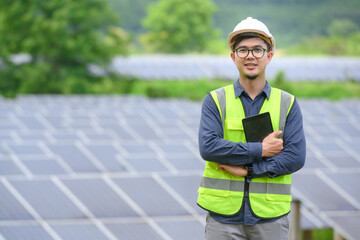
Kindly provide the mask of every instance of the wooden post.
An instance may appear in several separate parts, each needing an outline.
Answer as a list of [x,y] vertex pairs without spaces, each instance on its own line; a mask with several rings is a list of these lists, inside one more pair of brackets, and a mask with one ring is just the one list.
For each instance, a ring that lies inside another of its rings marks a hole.
[[312,230],[304,230],[303,233],[303,240],[312,240]]
[[300,201],[298,200],[293,200],[292,205],[291,221],[290,238],[292,240],[300,240],[301,238],[301,233],[300,218],[301,214],[300,213]]
[[333,233],[333,240],[343,240],[344,239],[334,228]]

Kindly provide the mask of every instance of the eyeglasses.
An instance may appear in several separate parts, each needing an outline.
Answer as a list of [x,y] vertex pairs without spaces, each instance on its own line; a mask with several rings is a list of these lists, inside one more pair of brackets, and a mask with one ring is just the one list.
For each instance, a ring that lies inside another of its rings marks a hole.
[[248,57],[250,51],[251,53],[252,51],[252,55],[257,59],[259,59],[263,57],[265,53],[266,49],[262,48],[246,49],[248,48],[241,47],[240,48],[236,48],[235,51],[238,57],[240,58],[244,58]]

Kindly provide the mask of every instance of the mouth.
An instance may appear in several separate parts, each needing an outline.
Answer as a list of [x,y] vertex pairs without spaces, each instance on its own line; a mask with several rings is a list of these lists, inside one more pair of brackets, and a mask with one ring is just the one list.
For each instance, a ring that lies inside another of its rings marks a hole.
[[244,64],[247,69],[252,70],[256,68],[257,66],[257,64],[253,63],[248,63]]

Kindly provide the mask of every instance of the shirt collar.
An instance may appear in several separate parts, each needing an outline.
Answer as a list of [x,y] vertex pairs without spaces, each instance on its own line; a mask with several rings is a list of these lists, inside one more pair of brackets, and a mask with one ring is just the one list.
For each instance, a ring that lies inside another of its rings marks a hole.
[[[246,92],[240,84],[239,79],[237,79],[234,84],[235,97],[237,98],[240,97],[243,93],[247,93]],[[266,84],[264,88],[263,88],[261,92],[268,98],[266,99],[269,99],[271,91],[271,87],[269,83],[266,80]]]

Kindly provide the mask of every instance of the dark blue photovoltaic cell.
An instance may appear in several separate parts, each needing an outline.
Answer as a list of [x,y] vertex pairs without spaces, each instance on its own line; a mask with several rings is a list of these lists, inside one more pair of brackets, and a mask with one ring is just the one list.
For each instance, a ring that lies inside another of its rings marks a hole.
[[326,168],[326,165],[319,160],[315,155],[309,154],[307,152],[307,154],[304,167],[306,169],[322,168]]
[[178,144],[180,143],[175,144],[169,143],[171,144],[163,144],[159,143],[158,145],[161,149],[163,151],[167,154],[175,154],[179,153],[184,154],[192,154],[192,152],[188,147],[183,144]]
[[330,177],[336,184],[337,185],[348,194],[358,201],[360,201],[360,189],[359,185],[360,181],[360,175],[356,173],[326,173],[326,175]]
[[23,175],[23,174],[15,164],[13,161],[5,160],[4,161],[0,161],[0,175],[6,176],[7,175]]
[[[325,211],[340,210],[354,210],[357,208],[354,206],[342,196],[337,193],[337,192],[315,175],[311,174],[293,174],[293,183],[295,187],[298,191],[309,199],[315,206],[321,210]],[[326,201],[323,200],[326,199]]]
[[157,171],[155,172],[164,171],[168,171],[168,170],[160,161],[156,156],[147,156],[149,155],[141,157],[140,155],[139,157],[125,158],[126,162],[128,162],[130,166],[138,172],[146,172]]
[[51,132],[50,135],[59,142],[67,141],[66,142],[73,140],[73,141],[78,140],[79,140],[79,136],[75,133],[73,132],[57,131],[53,131],[55,132]]
[[129,154],[143,153],[144,154],[155,154],[154,148],[153,150],[149,145],[141,143],[129,143],[125,142],[121,144],[121,147],[125,149]]
[[177,169],[182,171],[187,170],[203,170],[205,165],[205,161],[199,159],[196,155],[192,154],[184,153],[186,154],[166,154],[166,159]]
[[119,153],[113,146],[109,145],[97,145],[91,144],[93,145],[88,145],[87,148],[98,160],[100,162],[105,166],[108,171],[112,172],[116,172],[120,171],[121,172],[126,170],[120,163],[117,159],[117,155],[119,155]]
[[22,162],[24,163],[24,164],[33,174],[38,175],[61,175],[66,174],[66,171],[54,160],[30,160]]
[[114,192],[104,181],[100,180],[90,179],[84,180],[68,180],[62,181],[74,194],[96,217],[101,218],[129,217],[134,217],[139,216],[131,208],[130,206],[125,203],[123,199]]
[[77,148],[73,145],[50,145],[49,148],[51,150],[56,154],[60,156],[74,171],[79,172],[97,172],[99,171],[89,159]]
[[104,225],[119,239],[130,240],[142,240],[146,239],[157,240],[163,240],[163,239],[151,226],[146,223],[142,222],[132,222],[134,223],[128,222],[130,223],[116,223],[108,224]]
[[51,226],[62,239],[77,240],[96,240],[107,239],[106,237],[95,225],[91,224],[78,224],[80,223],[75,224],[71,223],[73,224],[64,224],[58,225],[52,224]]
[[56,129],[60,129],[64,127],[64,119],[60,117],[50,116],[44,116],[44,117],[49,124]]
[[0,221],[9,220],[29,220],[34,218],[28,213],[28,212],[14,196],[6,189],[4,185],[0,183]]
[[340,226],[343,231],[345,231],[345,238],[349,238],[354,239],[354,240],[359,239],[360,233],[360,216],[358,212],[357,212],[353,214],[355,215],[342,215],[330,217],[332,221],[333,221],[338,225],[336,226]]
[[199,187],[201,179],[201,178],[200,174],[199,176],[176,176],[162,177],[166,183],[170,185],[185,201],[199,213],[206,214],[205,210],[204,210],[196,205],[198,195],[197,191]]
[[360,168],[360,161],[359,161],[345,151],[341,151],[343,152],[324,152],[323,154],[327,160],[331,162],[333,164],[338,168]]
[[11,144],[9,145],[10,149],[16,154],[21,155],[29,154],[27,155],[45,155],[43,151],[38,147],[40,146],[34,145],[20,145]]
[[0,231],[1,235],[3,235],[6,240],[51,240],[53,239],[41,226],[37,225],[20,225],[16,226],[0,226]]
[[175,128],[165,128],[163,132],[163,135],[165,135],[167,139],[172,140],[176,139],[180,140],[188,138],[188,134],[181,129],[182,128],[177,127]]
[[135,138],[123,127],[119,125],[107,125],[109,126],[104,126],[105,129],[105,127],[113,132],[118,137],[123,140],[131,140]]
[[[350,149],[359,155],[360,155],[360,139],[358,140],[356,140],[356,137],[354,140],[347,142],[346,143],[347,146],[351,148]],[[359,158],[358,160],[360,161]]]
[[45,129],[44,125],[37,119],[35,117],[29,116],[21,116],[23,117],[18,117],[21,122],[22,120],[22,122],[27,128],[32,130],[36,129],[37,130],[41,130]]
[[178,202],[157,183],[154,179],[149,177],[139,178],[125,178],[113,179],[119,186],[123,190],[150,216],[160,216],[185,215],[189,214]]
[[191,221],[175,221],[157,222],[160,227],[174,240],[180,240],[199,239],[205,239],[205,236],[204,227],[199,221],[193,220]]
[[116,139],[110,135],[111,134],[103,133],[98,133],[90,131],[83,131],[83,134],[91,141],[110,141]]
[[34,181],[11,181],[11,183],[18,191],[40,215],[45,219],[55,219],[78,218],[85,218],[84,214],[57,188],[52,182],[43,180],[41,181]]
[[144,139],[159,139],[159,135],[158,134],[149,124],[144,121],[139,123],[130,122],[128,123],[131,127],[138,135],[139,136]]

